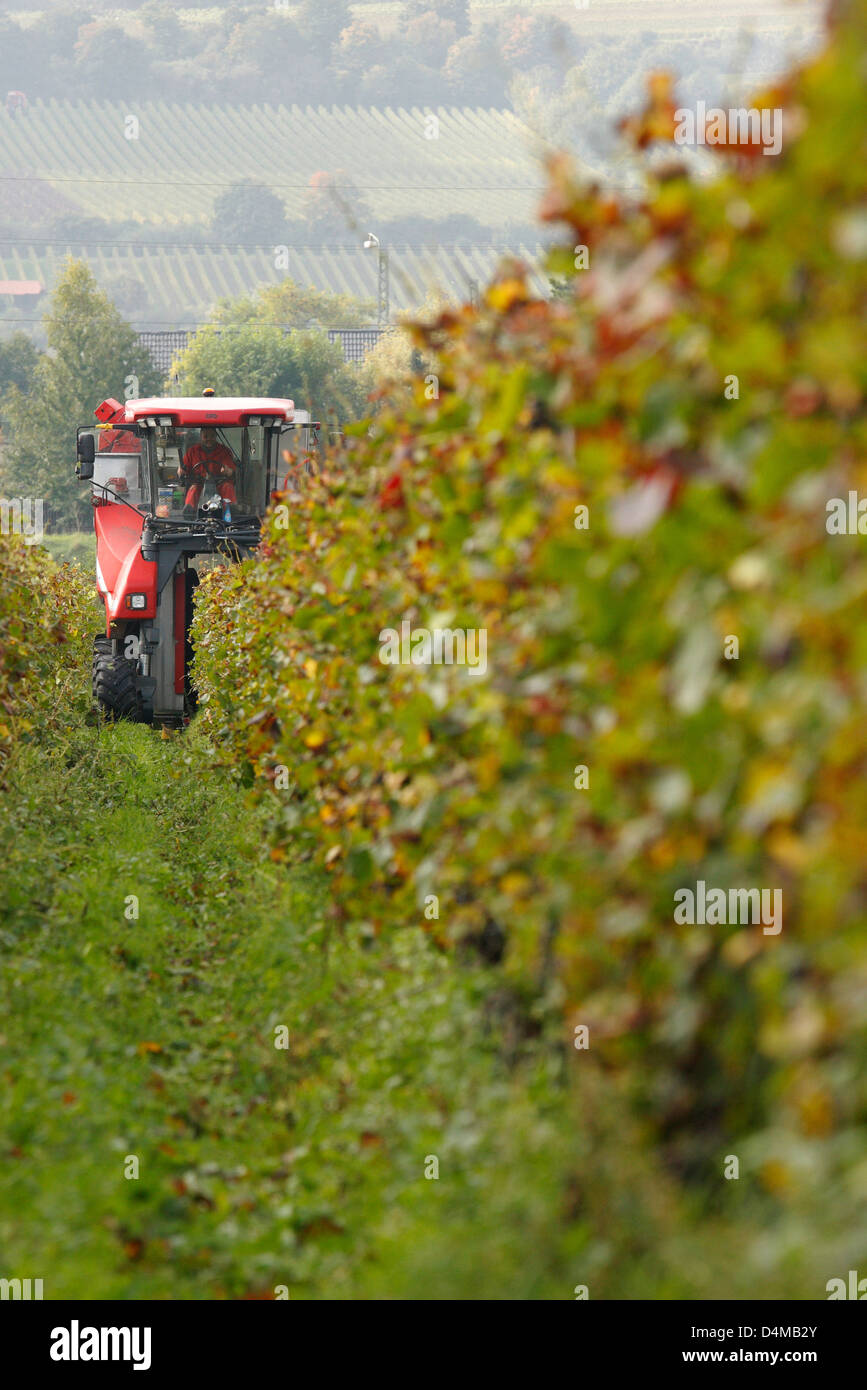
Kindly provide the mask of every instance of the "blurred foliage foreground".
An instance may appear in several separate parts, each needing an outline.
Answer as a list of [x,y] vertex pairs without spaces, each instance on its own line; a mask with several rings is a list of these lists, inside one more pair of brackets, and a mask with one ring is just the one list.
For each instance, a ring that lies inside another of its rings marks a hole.
[[21,535],[0,535],[0,794],[5,790],[4,769],[15,745],[57,735],[61,729],[82,720],[90,706],[90,636],[99,626],[94,610],[94,578],[76,565],[55,565],[40,545],[30,545]]
[[[867,492],[865,419],[867,5],[841,6],[824,56],[758,102],[784,111],[783,151],[770,158],[757,146],[708,147],[720,174],[699,185],[674,158],[658,161],[644,202],[628,210],[599,191],[579,188],[565,159],[552,159],[543,215],[570,229],[550,268],[568,287],[549,303],[531,298],[519,267],[506,267],[478,309],[465,306],[413,331],[438,374],[438,398],[421,383],[410,407],[388,407],[312,490],[273,509],[260,559],[205,583],[196,636],[206,726],[272,801],[276,855],[302,847],[329,870],[335,921],[371,932],[421,924],[440,947],[477,945],[530,1032],[551,1029],[569,1055],[578,1092],[608,1099],[706,1211],[753,1212],[762,1233],[751,1254],[768,1271],[801,1259],[800,1296],[824,1297],[824,1280],[864,1255],[867,1232],[867,794],[865,537],[827,528],[831,500]],[[382,664],[379,633],[408,619],[414,628],[485,629],[488,669]],[[697,886],[781,891],[782,927],[678,922],[674,894]],[[664,79],[652,81],[648,109],[628,127],[640,147],[673,138],[675,105]],[[723,1178],[727,1155],[740,1160],[739,1181]],[[572,1048],[579,1025],[589,1028],[589,1048]]]

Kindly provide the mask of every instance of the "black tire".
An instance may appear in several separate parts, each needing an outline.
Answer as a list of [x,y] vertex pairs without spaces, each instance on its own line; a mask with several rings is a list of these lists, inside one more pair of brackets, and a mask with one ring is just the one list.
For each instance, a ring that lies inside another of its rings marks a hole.
[[134,722],[145,722],[141,696],[136,683],[137,666],[135,662],[125,657],[112,654],[111,643],[108,639],[96,637],[94,641],[92,668],[92,691],[94,700],[103,716],[112,720],[128,720]]

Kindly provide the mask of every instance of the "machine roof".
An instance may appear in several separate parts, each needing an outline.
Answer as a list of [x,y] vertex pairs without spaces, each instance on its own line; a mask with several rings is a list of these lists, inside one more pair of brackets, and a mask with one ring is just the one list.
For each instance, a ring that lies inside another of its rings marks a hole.
[[194,397],[152,398],[126,400],[124,404],[124,420],[129,423],[148,417],[171,415],[177,424],[210,424],[239,425],[250,415],[271,415],[286,420],[292,420],[295,410],[293,400],[274,398],[198,396]]

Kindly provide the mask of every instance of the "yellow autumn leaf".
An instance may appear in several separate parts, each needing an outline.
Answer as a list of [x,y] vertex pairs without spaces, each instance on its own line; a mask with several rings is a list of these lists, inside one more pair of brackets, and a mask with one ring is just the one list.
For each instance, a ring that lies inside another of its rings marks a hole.
[[475,764],[476,781],[481,790],[488,791],[497,784],[501,776],[502,760],[498,752],[489,752],[479,757]]
[[826,1090],[812,1090],[798,1098],[797,1105],[801,1127],[804,1133],[810,1136],[824,1136],[830,1133],[833,1127],[834,1112],[831,1098]]
[[802,872],[808,867],[813,856],[813,852],[804,839],[786,829],[780,829],[769,837],[768,846],[770,853],[774,859],[795,873]]
[[510,895],[518,897],[524,894],[530,886],[531,881],[528,875],[520,872],[512,872],[506,874],[502,879],[500,883],[501,890]]
[[670,837],[663,837],[652,844],[648,852],[648,857],[651,863],[655,868],[662,869],[670,868],[677,861],[679,854],[677,843]]
[[792,1175],[790,1170],[781,1160],[769,1159],[762,1166],[760,1170],[760,1180],[767,1191],[776,1194],[781,1194],[792,1187]]
[[489,287],[486,293],[487,303],[493,308],[501,312],[506,311],[516,303],[524,300],[528,297],[526,287],[522,281],[517,279],[506,279]]

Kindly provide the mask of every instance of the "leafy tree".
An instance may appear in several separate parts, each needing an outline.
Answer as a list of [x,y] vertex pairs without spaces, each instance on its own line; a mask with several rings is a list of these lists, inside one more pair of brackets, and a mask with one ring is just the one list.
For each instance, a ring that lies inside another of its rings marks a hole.
[[309,43],[312,50],[323,59],[326,59],[332,46],[339,38],[342,31],[352,23],[353,17],[349,0],[302,0],[295,17],[297,24]]
[[165,58],[170,55],[175,58],[189,50],[195,31],[193,26],[182,24],[174,7],[162,0],[152,0],[138,11],[138,19],[145,27],[150,47],[154,50],[155,56]]
[[257,86],[256,100],[273,100],[277,90],[282,92],[288,74],[292,73],[293,86],[295,79],[294,71],[310,64],[310,41],[288,13],[274,10],[268,13],[253,13],[239,16],[225,44],[221,45],[223,60],[220,66],[221,79],[231,79],[233,74],[240,72],[245,75],[248,85],[248,100]]
[[[50,237],[55,238],[58,242],[67,244],[105,241],[107,232],[110,228],[119,232],[123,224],[113,224],[102,218],[77,211],[64,210],[61,214],[51,219],[46,226],[46,231]],[[164,228],[161,235],[165,236]]]
[[431,322],[446,310],[449,302],[440,291],[433,290],[428,293],[412,321],[399,321],[393,330],[383,335],[375,346],[366,352],[358,373],[360,381],[374,400],[386,401],[392,410],[399,402],[402,409],[408,409],[412,402],[414,388],[418,380],[438,371],[434,352],[421,352],[415,340],[413,324]]
[[22,74],[37,73],[44,56],[44,41],[38,25],[27,29],[6,16],[1,16],[0,21],[0,81],[3,98],[8,89],[20,89],[23,79]]
[[55,286],[43,324],[48,348],[32,372],[32,388],[28,394],[13,383],[6,398],[4,413],[10,425],[10,441],[3,458],[3,491],[8,495],[43,497],[72,527],[83,524],[90,514],[90,499],[73,475],[75,427],[92,421],[94,408],[107,396],[148,395],[158,391],[161,377],[134,332],[98,285],[85,264],[70,258]]
[[625,154],[619,144],[616,130],[605,116],[604,109],[589,83],[584,63],[570,67],[562,83],[553,84],[549,81],[550,69],[539,67],[516,71],[509,86],[509,98],[512,109],[539,135],[554,147],[578,150],[589,167],[593,160],[617,158],[621,164]]
[[331,343],[322,332],[299,330],[286,334],[278,327],[250,321],[221,329],[210,326],[198,332],[176,361],[181,393],[196,395],[209,386],[218,394],[274,396],[293,399],[299,408],[309,409],[316,418],[328,420],[335,414],[342,420],[358,418],[364,407],[364,391],[353,373],[344,363],[341,343]]
[[404,25],[401,41],[401,49],[406,49],[418,59],[431,68],[440,69],[449,50],[459,37],[456,26],[446,18],[430,9],[409,19]]
[[333,239],[345,239],[364,231],[364,224],[370,222],[372,215],[366,200],[356,185],[352,176],[343,168],[332,172],[318,171],[312,176],[303,196],[302,215],[312,237],[318,240]]
[[29,392],[32,386],[36,369],[40,359],[40,355],[32,340],[26,333],[18,331],[0,343],[0,399],[13,386],[25,394]]
[[75,48],[76,66],[86,80],[89,95],[97,95],[102,99],[122,99],[132,91],[137,95],[147,92],[150,57],[146,48],[117,24],[96,23],[82,27]]
[[225,189],[215,200],[211,220],[211,229],[215,238],[228,243],[243,244],[282,241],[286,225],[286,211],[282,200],[268,188],[245,179],[240,185]]
[[373,301],[361,301],[344,294],[335,294],[312,287],[303,286],[286,277],[278,284],[259,291],[255,294],[237,299],[219,301],[215,314],[215,321],[221,325],[235,325],[249,322],[271,326],[301,328],[318,325],[324,328],[346,328],[361,327],[370,323],[374,310]]
[[510,74],[499,56],[500,35],[498,24],[487,20],[477,31],[463,36],[449,49],[443,69],[443,74],[451,97],[456,100],[462,93],[472,92],[473,105],[496,105],[503,102]]
[[454,25],[458,37],[469,33],[471,28],[470,7],[469,0],[406,0],[404,7],[404,16],[407,21],[431,13],[443,21]]
[[572,38],[572,31],[559,20],[548,14],[519,14],[512,19],[502,40],[501,49],[503,60],[510,66],[524,70],[538,65],[555,66],[562,63],[564,54],[568,53]]
[[[385,60],[368,69],[361,79],[358,89],[360,102],[380,106],[402,106],[409,108],[416,106],[437,105],[449,99],[442,75],[437,69],[419,60],[420,49],[414,53],[406,50],[402,44],[393,55],[385,54]],[[472,95],[472,103],[477,104],[475,90]]]
[[382,54],[382,39],[377,27],[361,19],[356,19],[341,32],[339,39],[332,49],[332,68],[341,78],[360,77],[380,61]]
[[145,312],[149,302],[149,293],[147,285],[138,277],[126,271],[118,271],[104,277],[102,284],[103,289],[122,314],[134,317]]

